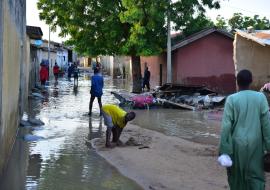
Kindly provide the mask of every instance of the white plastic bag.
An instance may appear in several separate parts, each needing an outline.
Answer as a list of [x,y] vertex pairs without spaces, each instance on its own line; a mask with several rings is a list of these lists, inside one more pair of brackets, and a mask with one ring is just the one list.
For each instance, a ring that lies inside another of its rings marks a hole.
[[218,162],[221,166],[226,167],[231,167],[232,165],[233,164],[231,159],[229,155],[225,154],[222,154],[222,155],[218,157]]

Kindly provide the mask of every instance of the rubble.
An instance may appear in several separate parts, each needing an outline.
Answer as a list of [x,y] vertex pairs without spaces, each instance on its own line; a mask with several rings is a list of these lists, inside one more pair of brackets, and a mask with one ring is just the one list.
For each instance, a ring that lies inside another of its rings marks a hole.
[[21,120],[20,123],[21,128],[22,127],[26,127],[31,126],[31,123],[25,120]]
[[129,106],[135,108],[148,109],[154,107],[161,107],[183,109],[191,110],[212,109],[218,107],[223,106],[224,102],[225,102],[226,96],[219,95],[215,92],[203,86],[182,85],[178,84],[165,84],[157,89],[153,92],[143,93],[139,95],[125,91],[111,92],[120,102],[120,106]]
[[27,134],[22,138],[26,141],[38,141],[44,139],[44,137],[39,136],[35,135]]
[[39,119],[35,119],[29,118],[28,121],[32,126],[40,126],[45,125],[45,123]]
[[30,98],[41,99],[45,99],[45,97],[39,93],[36,93],[34,92],[30,94],[29,97]]

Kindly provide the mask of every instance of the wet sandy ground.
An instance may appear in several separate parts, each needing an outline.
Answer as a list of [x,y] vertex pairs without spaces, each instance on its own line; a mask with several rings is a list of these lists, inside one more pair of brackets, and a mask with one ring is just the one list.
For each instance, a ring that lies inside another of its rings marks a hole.
[[[105,139],[96,139],[92,140],[93,147],[95,147],[100,155],[113,165],[117,167],[123,174],[136,181],[145,189],[154,190],[205,190],[209,189],[214,190],[220,190],[229,189],[227,182],[226,169],[218,165],[217,160],[218,151],[216,145],[205,145],[185,140],[180,138],[164,135],[160,133],[133,125],[128,125],[124,131],[121,139],[125,145],[121,147],[117,147],[110,149],[104,147]],[[270,175],[267,173],[267,185],[266,190],[270,188]],[[125,142],[129,142],[130,138],[134,139],[132,144]]]

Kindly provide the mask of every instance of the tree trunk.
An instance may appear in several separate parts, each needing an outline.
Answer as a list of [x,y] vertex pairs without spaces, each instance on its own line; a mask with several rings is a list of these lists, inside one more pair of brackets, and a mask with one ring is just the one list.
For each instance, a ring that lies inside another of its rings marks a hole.
[[132,66],[132,73],[133,85],[132,92],[137,93],[141,93],[142,91],[142,82],[141,69],[140,60],[140,56],[131,55],[133,56],[131,56]]

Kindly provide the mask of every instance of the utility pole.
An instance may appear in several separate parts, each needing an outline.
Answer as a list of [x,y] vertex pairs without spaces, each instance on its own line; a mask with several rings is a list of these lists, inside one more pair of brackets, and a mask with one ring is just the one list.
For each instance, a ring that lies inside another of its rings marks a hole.
[[[50,68],[50,25],[49,27],[49,34],[48,47],[48,57],[49,65],[48,65]],[[52,66],[51,65],[51,67],[52,67]]]
[[171,55],[171,25],[170,21],[171,23],[170,14],[170,4],[171,4],[170,0],[169,1],[169,5],[167,15],[167,31],[168,29],[167,34],[167,83],[172,83],[172,72]]

